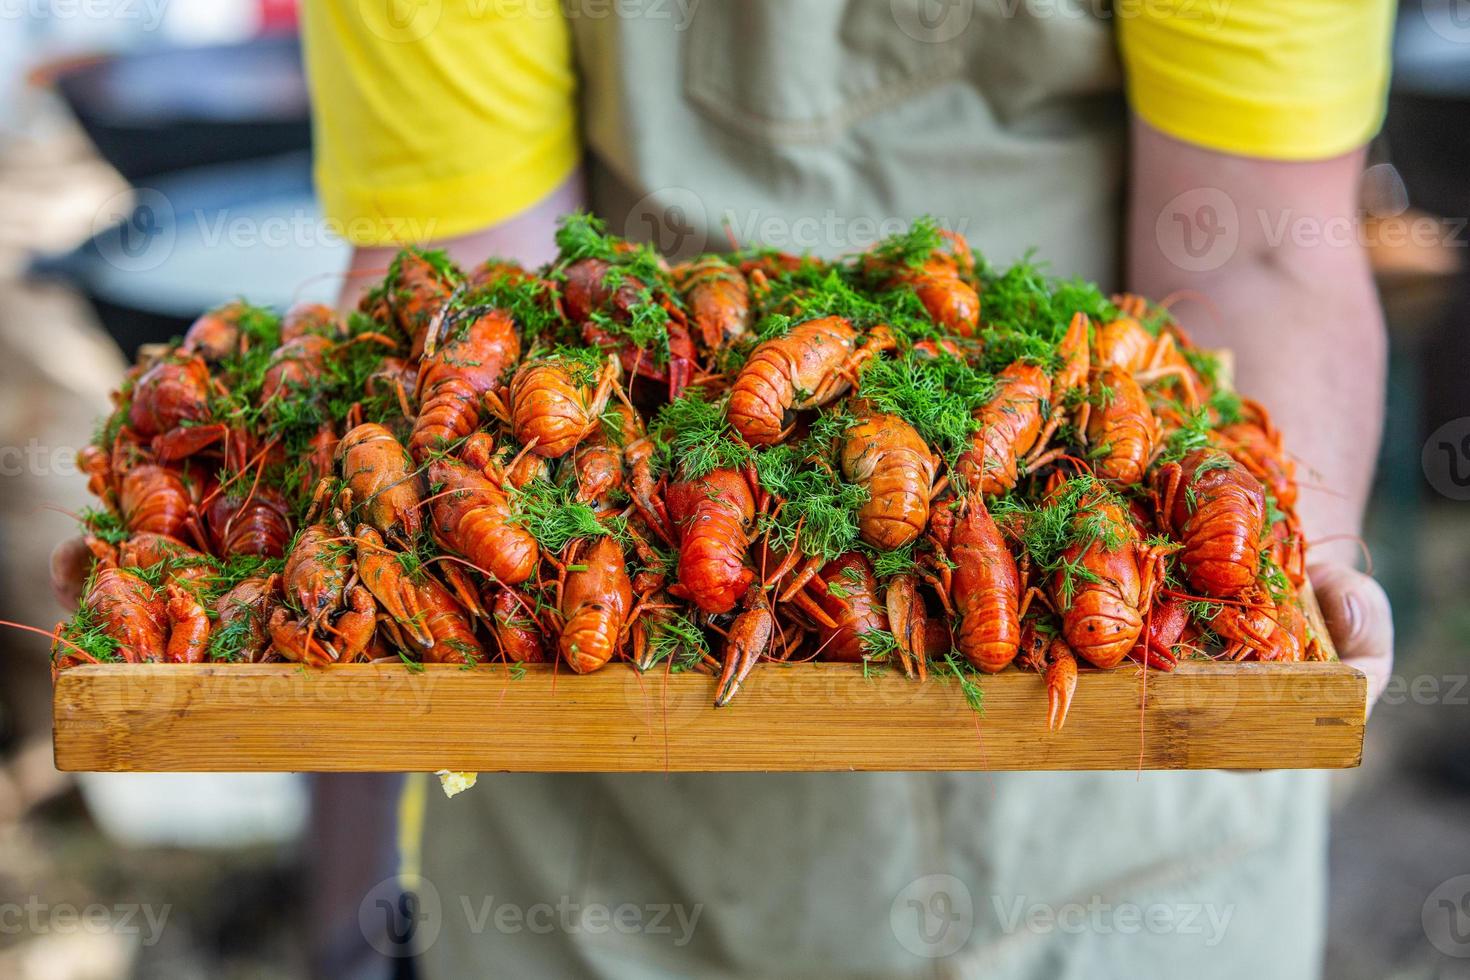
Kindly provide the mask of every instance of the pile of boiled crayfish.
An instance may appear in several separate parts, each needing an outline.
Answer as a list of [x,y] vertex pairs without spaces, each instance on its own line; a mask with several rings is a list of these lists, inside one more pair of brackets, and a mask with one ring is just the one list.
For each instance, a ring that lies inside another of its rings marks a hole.
[[761,661],[888,663],[917,679],[936,669],[965,683],[1014,665],[1046,675],[1050,726],[1062,725],[1078,678],[1077,657],[1100,669],[1131,661],[1170,671],[1182,656],[1291,661],[1325,656],[1302,607],[1303,553],[1293,466],[1265,409],[1233,393],[1220,357],[1194,346],[1164,306],[1049,277],[1028,261],[997,270],[928,219],[848,260],[829,262],[764,249],[672,264],[579,213],[561,223],[558,260],[536,271],[496,259],[464,272],[437,252],[406,248],[351,315],[303,304],[282,316],[235,301],[202,316],[179,342],[141,357],[80,463],[102,505],[82,514],[83,534],[57,548],[52,576],[80,600],[77,614],[54,632],[56,669],[92,662],[288,661],[311,665],[387,660],[462,665],[559,661],[582,674],[622,657],[642,669],[702,670],[716,678],[716,705],[727,703]]

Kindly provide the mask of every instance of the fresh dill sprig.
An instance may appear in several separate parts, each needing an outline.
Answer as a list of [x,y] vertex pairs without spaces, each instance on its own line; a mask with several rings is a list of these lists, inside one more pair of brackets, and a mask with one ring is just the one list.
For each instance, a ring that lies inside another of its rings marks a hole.
[[710,653],[708,639],[692,613],[683,611],[664,611],[666,614],[651,617],[649,627],[649,669],[666,660],[671,661],[670,668],[674,673],[695,669]]
[[606,352],[596,347],[559,345],[546,354],[538,358],[540,361],[552,363],[566,371],[573,384],[590,389],[596,385],[599,375],[606,364],[609,356]]
[[859,640],[862,648],[865,665],[870,662],[879,663],[890,661],[899,650],[898,640],[890,630],[870,629],[859,634]]
[[1228,378],[1225,373],[1224,365],[1218,356],[1204,349],[1191,347],[1182,349],[1182,354],[1189,365],[1202,380],[1211,388],[1228,388]]
[[751,460],[750,448],[738,440],[726,417],[725,399],[711,403],[700,389],[691,388],[658,411],[650,430],[654,434],[658,448],[657,462],[662,472],[678,475],[682,479],[700,479],[716,469],[742,467]]
[[982,270],[981,283],[985,329],[980,333],[985,342],[984,366],[994,372],[1019,359],[1051,369],[1056,364],[1056,347],[1075,313],[1084,312],[1095,322],[1109,322],[1117,317],[1119,311],[1094,284],[1078,280],[1057,280],[1047,274],[1043,266],[1028,255],[1000,273],[988,268]]
[[590,258],[613,262],[618,256],[616,240],[607,233],[605,221],[587,212],[578,210],[562,218],[554,235],[554,240],[563,262],[568,263]]
[[611,265],[604,283],[611,289],[617,289],[627,276],[641,281],[640,285],[646,287],[663,281],[666,277],[662,260],[650,245],[633,243],[608,233],[605,221],[584,211],[576,211],[562,218],[554,237],[559,253],[557,268],[563,275],[566,266],[582,260],[598,260]]
[[758,524],[770,543],[784,550],[796,545],[805,554],[832,560],[856,546],[859,530],[855,511],[868,499],[868,492],[861,486],[844,481],[827,465],[818,465],[797,447],[786,444],[767,448],[756,455],[755,463],[758,480],[762,489],[784,502],[778,513],[763,515]]
[[622,541],[626,534],[626,520],[620,517],[600,519],[591,505],[573,499],[573,490],[542,479],[535,479],[511,493],[512,511],[509,522],[526,528],[543,548],[552,553],[560,553],[571,540],[612,535]]
[[86,507],[79,514],[81,523],[91,535],[106,543],[116,545],[127,539],[131,533],[126,526],[120,514],[100,508]]
[[1211,395],[1209,403],[1217,418],[1217,424],[1223,426],[1241,422],[1244,418],[1243,404],[1239,396],[1229,389],[1222,388],[1217,390]]
[[938,449],[951,463],[968,447],[971,435],[980,427],[973,412],[993,397],[996,387],[994,377],[946,354],[935,357],[923,357],[911,353],[897,360],[884,359],[868,365],[861,378],[859,394],[881,411],[901,417],[913,427],[927,444]]
[[918,560],[915,554],[915,545],[911,543],[903,547],[889,550],[881,550],[865,546],[861,549],[868,555],[875,577],[881,581],[897,575],[911,573],[917,565]]
[[462,274],[444,249],[433,249],[416,246],[407,246],[398,253],[390,265],[388,276],[388,281],[395,281],[401,277],[402,264],[407,257],[416,256],[429,264],[440,277],[450,284],[456,283],[463,278]]
[[504,310],[520,328],[527,345],[543,338],[558,339],[572,339],[561,335],[571,326],[557,311],[552,284],[545,280],[531,277],[500,276],[462,298],[465,304],[484,306]]
[[[107,626],[92,609],[84,604],[80,607],[60,630],[60,637],[96,660],[105,663],[121,661],[119,653],[120,643],[108,630]],[[53,648],[53,661],[74,651],[64,643],[56,643]]]
[[831,316],[845,317],[859,331],[887,321],[889,312],[885,305],[856,283],[852,274],[838,267],[805,264],[794,271],[783,272],[770,280],[769,290],[761,301],[756,331],[762,341],[785,335],[793,327],[805,321]]
[[609,336],[625,338],[632,346],[647,351],[655,365],[667,365],[671,354],[668,327],[669,311],[646,295],[641,301],[629,307],[626,318],[612,316],[603,311],[592,311],[588,320]]
[[1181,406],[1177,406],[1181,415],[1182,421],[1167,437],[1164,450],[1159,457],[1159,461],[1164,463],[1180,461],[1191,452],[1207,448],[1212,444],[1212,434],[1213,428],[1209,409],[1203,406],[1192,412],[1185,411]]
[[207,647],[207,659],[216,662],[238,662],[256,627],[248,615],[237,615],[222,624],[218,624],[211,630]]
[[812,455],[825,457],[832,452],[837,443],[847,432],[861,421],[857,416],[848,411],[845,402],[834,407],[822,410],[809,427],[804,446],[807,452]]
[[945,243],[938,224],[932,216],[924,215],[914,220],[906,230],[883,239],[872,248],[870,254],[876,267],[890,269],[897,267],[920,268]]
[[942,665],[958,682],[967,704],[977,714],[984,716],[984,692],[974,678],[980,675],[973,666],[951,651],[943,658]]
[[995,499],[989,508],[994,516],[1019,528],[1022,547],[1036,570],[1046,576],[1060,575],[1059,597],[1063,603],[1069,602],[1078,582],[1096,582],[1099,578],[1082,562],[1082,557],[1095,548],[1110,552],[1123,546],[1129,530],[1116,519],[1115,514],[1126,514],[1126,502],[1091,475],[1079,475],[1068,480],[1046,499],[1038,503],[1028,503],[1012,495]]

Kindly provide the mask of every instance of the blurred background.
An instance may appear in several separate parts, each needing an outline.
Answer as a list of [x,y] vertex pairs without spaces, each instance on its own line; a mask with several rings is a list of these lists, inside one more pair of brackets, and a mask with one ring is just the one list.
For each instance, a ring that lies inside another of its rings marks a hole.
[[[0,617],[47,627],[63,615],[47,586],[46,557],[88,499],[73,462],[138,344],[176,336],[204,308],[238,295],[269,306],[334,297],[348,251],[324,223],[311,193],[308,109],[297,40],[295,0],[0,0]],[[1400,9],[1389,117],[1363,180],[1363,230],[1378,276],[1393,346],[1388,425],[1367,540],[1374,568],[1394,598],[1399,641],[1395,682],[1374,713],[1363,768],[1335,775],[1331,936],[1326,975],[1335,978],[1470,976],[1469,942],[1431,942],[1422,917],[1441,883],[1470,869],[1470,603],[1470,265],[1470,4],[1432,0]],[[297,776],[63,776],[51,764],[47,641],[8,630],[0,638],[0,978],[291,977],[306,975],[305,788]]]

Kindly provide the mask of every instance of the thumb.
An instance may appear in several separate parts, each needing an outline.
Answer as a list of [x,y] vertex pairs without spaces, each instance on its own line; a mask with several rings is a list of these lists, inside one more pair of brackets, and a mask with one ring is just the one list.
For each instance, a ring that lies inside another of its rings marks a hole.
[[58,603],[69,612],[74,611],[79,603],[85,583],[91,571],[95,556],[82,536],[77,535],[63,540],[56,545],[50,556],[50,576],[53,593]]
[[1375,702],[1388,683],[1393,661],[1393,630],[1392,613],[1388,597],[1376,580],[1344,563],[1324,562],[1311,566],[1309,576],[1330,634],[1342,661],[1364,672],[1368,678],[1369,704]]

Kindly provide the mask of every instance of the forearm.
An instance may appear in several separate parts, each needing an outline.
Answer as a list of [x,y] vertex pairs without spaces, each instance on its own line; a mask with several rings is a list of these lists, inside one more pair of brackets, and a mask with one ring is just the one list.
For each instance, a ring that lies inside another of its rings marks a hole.
[[[463,268],[470,268],[493,256],[517,260],[529,268],[551,260],[556,255],[553,237],[558,217],[585,206],[585,189],[582,171],[578,168],[558,188],[537,204],[510,219],[468,235],[416,244],[445,250],[451,259]],[[398,247],[355,247],[339,298],[339,308],[345,310],[354,308],[362,294],[382,279]]]
[[[1288,451],[1298,460],[1298,478],[1302,485],[1299,509],[1314,559],[1355,560],[1362,513],[1370,486],[1381,433],[1386,347],[1382,317],[1366,256],[1354,233],[1325,235],[1324,227],[1344,228],[1356,209],[1352,194],[1362,154],[1331,163],[1342,170],[1341,179],[1320,182],[1310,193],[1281,194],[1258,160],[1242,164],[1241,173],[1216,172],[1211,187],[1227,195],[1235,209],[1236,247],[1216,268],[1193,272],[1169,257],[1180,255],[1169,231],[1180,226],[1168,212],[1182,194],[1199,185],[1198,174],[1165,166],[1138,175],[1130,210],[1129,283],[1131,289],[1156,299],[1183,290],[1200,295],[1205,302],[1179,301],[1174,310],[1199,344],[1233,350],[1236,389],[1267,406],[1282,431]],[[1162,157],[1139,143],[1166,139],[1155,132],[1135,132],[1135,159],[1157,161]],[[1283,185],[1300,179],[1289,164],[1276,164]],[[1295,206],[1276,210],[1272,202],[1288,195]]]

